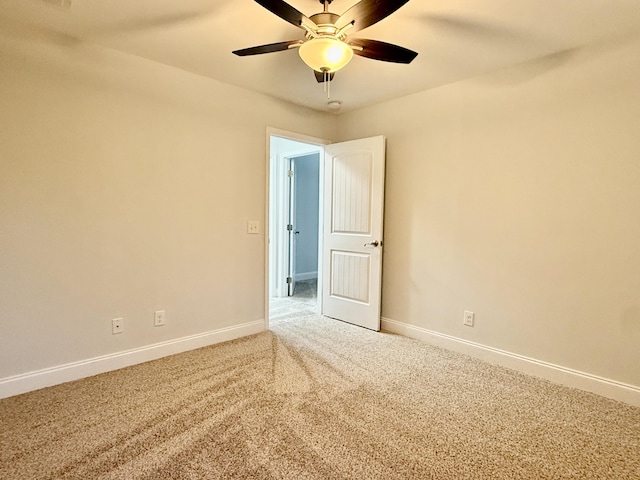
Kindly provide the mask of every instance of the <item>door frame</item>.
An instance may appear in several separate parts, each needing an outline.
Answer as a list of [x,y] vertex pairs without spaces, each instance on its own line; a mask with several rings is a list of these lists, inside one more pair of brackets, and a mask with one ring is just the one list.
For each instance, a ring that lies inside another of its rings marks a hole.
[[271,127],[267,127],[266,132],[266,174],[265,223],[264,227],[265,237],[265,276],[264,281],[265,285],[264,302],[264,307],[265,329],[269,330],[270,276],[272,265],[270,265],[270,231],[272,219],[270,217],[271,195],[271,185],[272,163],[279,159],[271,157],[271,137],[278,137],[296,142],[306,143],[320,147],[319,205],[318,270],[318,300],[317,305],[318,313],[321,313],[322,274],[323,220],[322,209],[324,194],[324,173],[322,168],[324,155],[324,146],[331,144],[332,142],[326,139],[311,136],[299,133],[279,129]]

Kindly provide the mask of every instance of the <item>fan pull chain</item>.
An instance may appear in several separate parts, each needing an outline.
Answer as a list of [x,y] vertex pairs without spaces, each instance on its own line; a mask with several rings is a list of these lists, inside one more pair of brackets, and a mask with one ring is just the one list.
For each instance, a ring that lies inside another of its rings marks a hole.
[[327,99],[330,99],[330,87],[331,83],[330,74],[327,70],[323,70],[323,84],[324,90],[327,94]]

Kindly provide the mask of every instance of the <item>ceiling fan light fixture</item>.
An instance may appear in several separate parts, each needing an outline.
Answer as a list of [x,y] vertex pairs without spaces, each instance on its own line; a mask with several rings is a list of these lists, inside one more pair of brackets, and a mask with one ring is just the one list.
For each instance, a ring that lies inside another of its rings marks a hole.
[[326,73],[332,73],[338,71],[349,63],[353,56],[353,51],[351,47],[344,42],[332,36],[320,36],[322,37],[312,38],[301,45],[298,50],[301,59],[311,68],[316,71]]

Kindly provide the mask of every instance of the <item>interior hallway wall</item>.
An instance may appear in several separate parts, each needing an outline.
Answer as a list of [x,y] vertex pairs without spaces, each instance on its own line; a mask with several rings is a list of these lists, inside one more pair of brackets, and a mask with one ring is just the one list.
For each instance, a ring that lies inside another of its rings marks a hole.
[[296,255],[295,272],[296,280],[305,280],[318,277],[318,236],[319,214],[319,154],[313,154],[294,158],[296,179],[295,184],[295,216],[294,229],[298,232],[296,242]]

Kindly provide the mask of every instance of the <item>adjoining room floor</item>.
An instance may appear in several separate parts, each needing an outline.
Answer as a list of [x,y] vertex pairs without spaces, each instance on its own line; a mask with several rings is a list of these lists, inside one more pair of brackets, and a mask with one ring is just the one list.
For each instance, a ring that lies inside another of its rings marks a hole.
[[294,295],[290,297],[274,298],[270,298],[269,308],[270,314],[270,321],[275,321],[302,315],[302,316],[316,313],[317,297],[317,279],[309,279],[311,280],[298,281],[295,286]]

